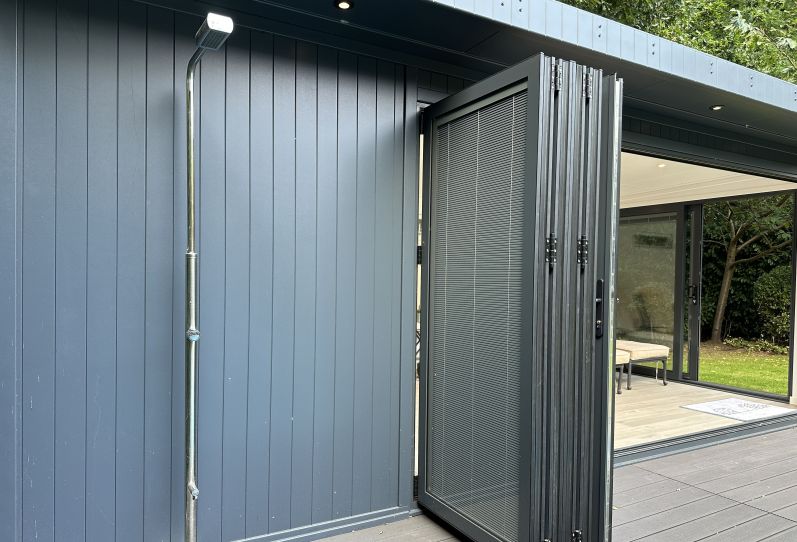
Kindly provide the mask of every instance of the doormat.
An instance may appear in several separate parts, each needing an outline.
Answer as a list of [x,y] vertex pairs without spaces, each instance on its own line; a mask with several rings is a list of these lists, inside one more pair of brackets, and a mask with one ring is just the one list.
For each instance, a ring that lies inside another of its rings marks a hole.
[[689,405],[683,405],[684,408],[733,419],[740,421],[753,421],[797,412],[796,410],[757,402],[738,398],[730,398],[713,401]]

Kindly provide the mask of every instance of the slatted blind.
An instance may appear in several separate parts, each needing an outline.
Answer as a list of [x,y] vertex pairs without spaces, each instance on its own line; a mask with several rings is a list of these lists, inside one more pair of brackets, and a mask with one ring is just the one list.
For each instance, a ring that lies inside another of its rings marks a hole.
[[430,494],[456,507],[464,515],[502,540],[518,541],[520,459],[520,302],[523,296],[521,238],[528,219],[524,208],[526,140],[526,93],[525,89],[438,126],[431,200],[431,230],[430,307],[429,388],[427,484]]

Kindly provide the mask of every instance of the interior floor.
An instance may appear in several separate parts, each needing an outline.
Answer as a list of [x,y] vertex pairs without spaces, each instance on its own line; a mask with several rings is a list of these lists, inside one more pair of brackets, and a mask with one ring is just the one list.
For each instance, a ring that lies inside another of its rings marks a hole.
[[632,376],[632,390],[625,389],[627,376],[623,375],[622,381],[623,393],[615,396],[615,414],[614,437],[615,449],[619,449],[699,432],[742,424],[744,422],[723,416],[701,412],[685,408],[685,406],[730,398],[739,398],[749,401],[796,410],[797,406],[786,403],[738,394],[691,384],[686,384],[670,381],[666,387],[652,378],[636,375]]

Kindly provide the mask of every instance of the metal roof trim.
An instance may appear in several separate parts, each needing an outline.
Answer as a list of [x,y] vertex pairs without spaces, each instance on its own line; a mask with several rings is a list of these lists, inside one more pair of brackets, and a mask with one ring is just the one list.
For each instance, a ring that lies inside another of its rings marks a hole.
[[552,39],[596,53],[605,55],[668,75],[677,77],[785,109],[797,113],[797,85],[697,50],[565,4],[555,0],[423,0],[447,6],[498,22],[513,26],[548,39]]

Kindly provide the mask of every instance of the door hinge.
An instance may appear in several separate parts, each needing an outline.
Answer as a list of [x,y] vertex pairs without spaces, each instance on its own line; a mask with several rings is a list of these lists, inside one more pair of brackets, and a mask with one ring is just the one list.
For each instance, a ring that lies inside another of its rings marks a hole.
[[423,248],[420,244],[419,246],[418,244],[416,254],[417,265],[421,265],[423,261]]
[[580,530],[574,530],[571,536],[571,542],[583,542],[583,538],[582,531]]
[[563,65],[561,60],[557,60],[553,65],[553,77],[552,75],[554,89],[557,93],[561,90],[563,82]]
[[587,69],[585,73],[584,82],[584,94],[587,100],[589,100],[592,98],[593,88],[593,74],[591,69]]
[[557,261],[558,242],[557,238],[554,234],[550,234],[546,240],[545,249],[545,261],[549,263],[549,268],[552,270]]
[[577,242],[577,262],[580,266],[583,271],[588,263],[589,253],[589,244],[588,240],[586,236],[582,234]]

